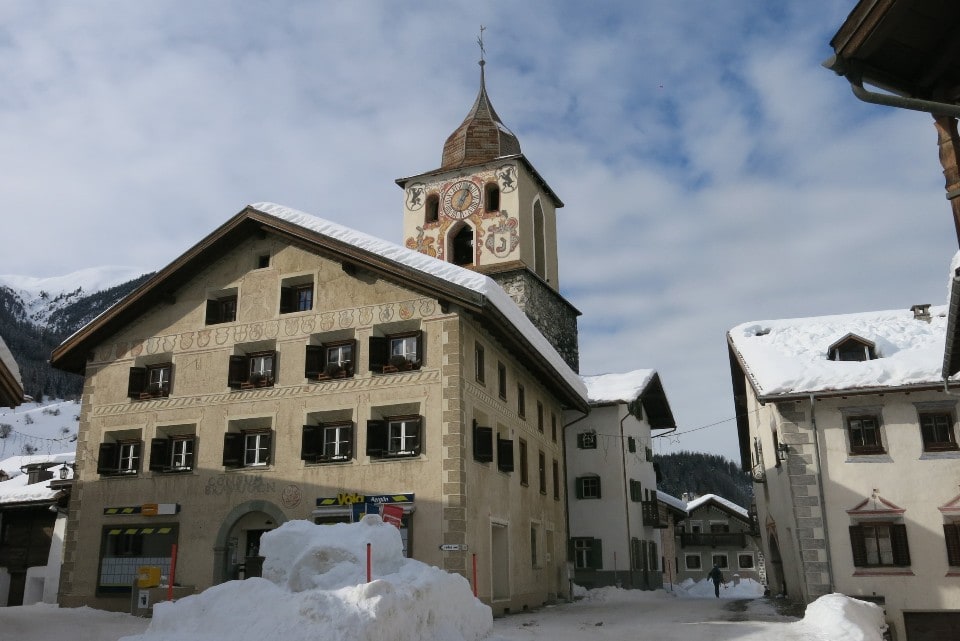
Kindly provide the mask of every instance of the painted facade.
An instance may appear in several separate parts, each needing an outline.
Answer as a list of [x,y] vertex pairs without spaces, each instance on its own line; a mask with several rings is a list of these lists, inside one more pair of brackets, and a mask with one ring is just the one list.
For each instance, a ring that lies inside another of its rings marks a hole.
[[712,495],[706,495],[687,502],[686,507],[687,514],[677,525],[675,554],[676,581],[681,582],[690,579],[698,582],[706,579],[714,564],[720,568],[726,582],[748,579],[763,583],[760,570],[763,563],[763,558],[756,540],[754,527],[747,510]]

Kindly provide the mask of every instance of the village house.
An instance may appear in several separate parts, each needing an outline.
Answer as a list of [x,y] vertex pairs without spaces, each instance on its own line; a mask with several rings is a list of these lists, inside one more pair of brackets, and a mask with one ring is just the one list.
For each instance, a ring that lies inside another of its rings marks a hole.
[[755,523],[747,509],[717,495],[707,494],[684,501],[685,515],[676,525],[676,580],[681,583],[686,580],[704,581],[714,565],[718,566],[723,574],[726,582],[748,579],[764,584],[764,577],[762,572],[763,558],[755,538],[758,534]]
[[652,460],[654,431],[677,429],[674,418],[658,374],[653,370],[637,370],[630,372],[583,377],[590,403],[589,415],[568,411],[564,417],[570,540],[569,553],[573,566],[575,583],[588,588],[612,585],[626,588],[657,589],[663,586],[662,547],[661,531],[668,526],[657,502],[656,475]]
[[770,589],[807,603],[833,591],[882,604],[897,639],[926,640],[960,625],[960,596],[955,587],[960,567],[960,495],[960,453],[955,435],[960,384],[943,376],[946,308],[917,305],[907,310],[742,323],[727,333],[742,463],[755,482],[758,518]]
[[23,403],[24,399],[23,385],[18,365],[12,354],[3,340],[0,336],[0,406],[13,408]]
[[562,417],[565,410],[589,411],[586,390],[577,372],[576,310],[559,295],[556,249],[556,209],[563,205],[533,168],[488,101],[481,67],[480,93],[463,124],[446,140],[440,169],[397,181],[404,190],[405,248],[278,205],[263,203],[245,208],[55,350],[51,360],[56,367],[85,375],[77,456],[77,488],[71,505],[60,604],[126,610],[139,567],[155,567],[185,592],[260,573],[259,536],[291,518],[333,524],[375,509],[398,521],[408,555],[469,578],[479,598],[503,614],[569,596]]

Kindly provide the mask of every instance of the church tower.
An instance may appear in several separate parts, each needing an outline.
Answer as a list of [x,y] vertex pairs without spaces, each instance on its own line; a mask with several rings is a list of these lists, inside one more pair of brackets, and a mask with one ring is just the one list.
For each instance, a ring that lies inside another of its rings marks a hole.
[[577,310],[560,295],[557,248],[557,210],[564,204],[522,153],[518,139],[501,121],[487,95],[484,72],[485,60],[480,60],[480,91],[465,119],[446,140],[439,169],[395,181],[405,191],[403,235],[407,247],[449,262],[487,274],[501,285],[574,371],[578,371]]

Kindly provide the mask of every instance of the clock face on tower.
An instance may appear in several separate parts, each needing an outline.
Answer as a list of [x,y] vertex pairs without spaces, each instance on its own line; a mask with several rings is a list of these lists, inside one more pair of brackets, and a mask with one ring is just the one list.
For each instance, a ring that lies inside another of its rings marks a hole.
[[450,186],[445,193],[442,200],[443,213],[451,218],[458,219],[466,218],[475,212],[480,203],[480,190],[474,183],[468,180],[461,180]]

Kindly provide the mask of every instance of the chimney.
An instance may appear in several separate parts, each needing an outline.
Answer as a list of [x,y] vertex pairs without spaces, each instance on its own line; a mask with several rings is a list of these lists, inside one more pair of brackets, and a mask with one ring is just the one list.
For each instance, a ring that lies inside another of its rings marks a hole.
[[925,321],[929,324],[931,322],[930,309],[931,304],[915,304],[910,309],[914,315],[914,319]]

